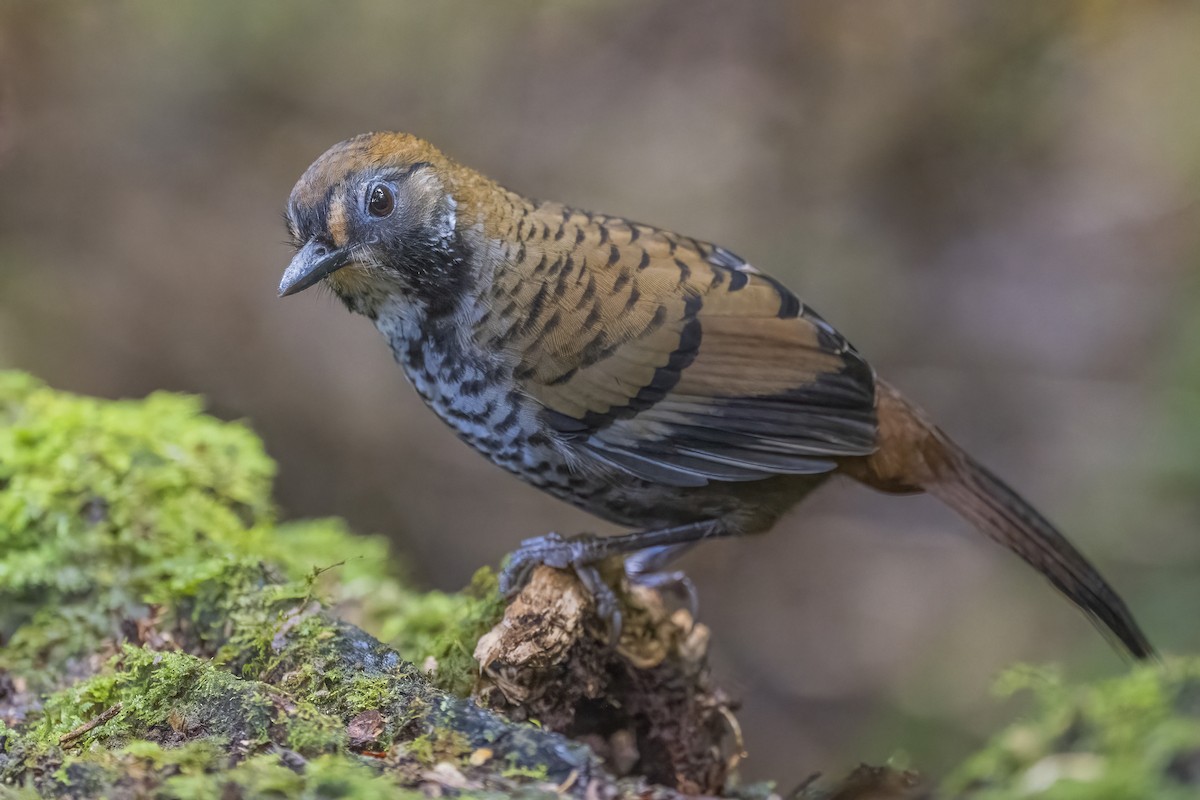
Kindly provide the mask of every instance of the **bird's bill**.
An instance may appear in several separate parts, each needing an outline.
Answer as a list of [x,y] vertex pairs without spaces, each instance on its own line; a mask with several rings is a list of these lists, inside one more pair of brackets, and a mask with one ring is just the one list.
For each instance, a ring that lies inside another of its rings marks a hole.
[[350,254],[348,248],[331,248],[313,239],[303,246],[290,263],[283,274],[279,288],[279,297],[285,297],[303,291],[350,263]]

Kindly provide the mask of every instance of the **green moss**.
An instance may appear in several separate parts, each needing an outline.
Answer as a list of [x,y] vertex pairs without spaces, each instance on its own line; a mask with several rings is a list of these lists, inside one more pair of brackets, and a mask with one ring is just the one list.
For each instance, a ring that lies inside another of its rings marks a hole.
[[507,778],[525,778],[537,781],[545,781],[549,778],[547,772],[544,768],[533,768],[513,765],[505,767],[500,773]]
[[503,615],[504,603],[499,594],[497,578],[490,568],[483,567],[474,575],[470,585],[464,592],[452,595],[436,592],[413,595],[401,606],[403,613],[382,624],[382,638],[394,644],[400,652],[422,668],[429,667],[429,674],[434,683],[445,690],[461,695],[469,694],[478,674],[478,666],[473,657],[474,647],[479,637],[496,625]]
[[199,403],[192,398],[156,394],[142,402],[106,402],[54,392],[27,379],[7,375],[0,388],[5,423],[0,429],[0,630],[12,638],[3,655],[5,666],[56,663],[94,650],[101,639],[112,636],[122,620],[142,615],[147,604],[165,602],[181,573],[198,582],[219,572],[228,560],[249,556],[264,532],[254,529],[271,521],[269,489],[274,470],[254,436],[244,426],[222,423],[199,414]]
[[271,688],[242,681],[205,660],[184,653],[160,652],[128,646],[112,662],[110,670],[48,696],[33,740],[45,746],[55,746],[63,735],[119,704],[121,710],[108,722],[76,739],[68,749],[85,750],[96,742],[108,748],[127,746],[133,737],[145,738],[153,733],[165,737],[187,739],[199,736],[207,740],[243,741],[251,745],[265,743],[284,706]]
[[341,686],[336,701],[347,716],[354,716],[364,711],[393,708],[404,698],[398,697],[395,680],[386,675],[373,676],[359,675],[352,675]]
[[[434,658],[436,682],[466,693],[475,676],[470,651],[478,634],[498,618],[500,605],[490,573],[482,573],[465,594],[416,593],[399,581],[383,538],[354,536],[336,519],[276,525],[269,494],[275,469],[254,434],[240,424],[221,422],[201,414],[197,399],[157,393],[143,401],[104,401],[55,392],[22,373],[0,372],[0,566],[0,636],[9,643],[0,656],[0,667],[52,681],[57,672],[43,669],[95,651],[104,639],[120,637],[122,622],[146,616],[151,605],[183,615],[195,636],[220,639],[220,630],[238,610],[225,606],[248,595],[239,589],[286,580],[291,584],[270,589],[281,606],[308,596],[334,602],[342,616],[395,643],[406,657],[418,663]],[[269,658],[269,636],[258,643],[259,657]],[[209,612],[209,618],[186,618],[197,607]]]
[[210,770],[216,765],[224,762],[225,756],[224,749],[211,739],[203,739],[168,748],[154,742],[144,740],[134,741],[112,753],[114,759],[127,764],[135,760],[143,762],[146,768],[155,770],[171,768],[185,775],[201,774]]
[[161,796],[178,800],[204,800],[226,796],[241,796],[261,798],[316,799],[342,797],[366,800],[392,798],[417,800],[424,797],[418,792],[400,789],[391,782],[365,766],[334,758],[318,758],[307,763],[302,774],[280,764],[277,758],[256,755],[222,774],[179,775],[166,780]]
[[1165,666],[1149,665],[1135,667],[1128,675],[1084,686],[1068,686],[1052,671],[1023,669],[1011,671],[1000,684],[1003,691],[1033,690],[1037,709],[1029,718],[996,737],[991,744],[972,758],[947,781],[948,795],[988,800],[1034,797],[1049,800],[1148,798],[1167,800],[1196,797],[1200,775],[1200,660],[1179,660]]
[[[225,797],[283,798],[291,799],[344,797],[351,798],[397,798],[401,800],[415,800],[425,797],[417,791],[403,789],[370,766],[336,756],[322,756],[304,762],[302,768],[289,767],[274,754],[257,754],[231,765],[219,750],[200,742],[169,748],[148,742],[137,742],[126,748],[102,755],[86,776],[76,763],[61,770],[55,781],[64,794],[93,790],[118,796],[151,796],[175,800],[208,800]],[[0,786],[0,798],[38,798],[46,796],[30,787],[20,789]],[[150,781],[151,775],[168,775],[161,781]]]
[[444,761],[453,763],[467,758],[474,749],[469,741],[459,732],[442,728],[436,728],[430,732],[414,739],[405,745],[407,752],[419,762],[428,766]]
[[345,725],[340,719],[320,712],[311,702],[302,702],[288,715],[285,740],[289,748],[303,754],[338,752],[344,749],[346,742]]
[[[412,742],[431,759],[456,758],[502,736],[518,770],[553,762],[560,773],[591,768],[587,751],[538,732],[520,729],[437,691],[395,652],[345,621],[356,622],[396,643],[410,660],[435,663],[434,679],[465,694],[474,679],[473,642],[501,613],[493,575],[484,570],[462,595],[416,593],[399,579],[384,539],[355,536],[334,520],[277,525],[269,495],[275,467],[247,427],[206,417],[194,398],[155,394],[143,401],[103,401],[56,392],[24,374],[0,372],[0,642],[0,666],[32,688],[17,710],[28,718],[15,729],[0,727],[0,797],[37,795],[219,797],[233,786],[247,796],[407,796],[401,771],[381,779],[381,763],[349,753],[346,725],[363,711],[377,710],[386,723],[378,743]],[[60,744],[63,736],[116,707],[107,721]]]

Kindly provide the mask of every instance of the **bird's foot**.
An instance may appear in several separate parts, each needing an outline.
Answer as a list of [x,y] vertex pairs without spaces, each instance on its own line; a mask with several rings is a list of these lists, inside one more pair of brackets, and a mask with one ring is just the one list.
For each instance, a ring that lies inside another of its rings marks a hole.
[[543,565],[558,569],[569,569],[573,570],[595,603],[597,614],[610,625],[610,640],[615,644],[619,640],[622,626],[622,618],[617,595],[604,579],[598,565],[613,554],[605,539],[591,534],[568,537],[552,532],[545,535],[524,540],[510,556],[499,577],[499,589],[503,596],[510,599],[522,589],[536,566]]
[[626,570],[626,575],[631,584],[655,590],[659,592],[668,591],[677,598],[693,620],[697,618],[699,607],[699,596],[695,585],[688,575],[680,570],[665,572],[641,573],[634,572],[627,563]]
[[684,602],[684,606],[694,621],[697,616],[699,603],[698,592],[692,580],[681,570],[666,570],[667,566],[692,547],[694,543],[679,544],[651,547],[633,553],[625,560],[625,570],[627,578],[631,584],[661,591],[669,591]]

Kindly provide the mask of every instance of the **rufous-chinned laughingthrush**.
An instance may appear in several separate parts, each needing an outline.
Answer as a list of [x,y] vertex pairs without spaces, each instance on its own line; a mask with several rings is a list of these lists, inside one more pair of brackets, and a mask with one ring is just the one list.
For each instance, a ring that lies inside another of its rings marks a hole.
[[524,541],[502,574],[502,590],[512,593],[536,564],[574,568],[608,614],[615,613],[612,594],[599,578],[594,564],[622,553],[632,578],[649,581],[676,555],[701,539],[760,533],[831,476],[838,473],[887,493],[929,492],[1030,564],[1137,658],[1154,651],[1121,599],[1089,562],[1034,508],[967,454],[871,368],[847,340],[785,287],[721,246],[625,219],[526,198],[451,160],[422,139],[402,133],[374,133],[336,144],[309,166],[291,193],[285,216],[297,251],[278,289],[286,297],[323,281],[352,310],[373,320],[420,396],[468,445],[529,483],[600,517],[639,532],[609,537],[548,535]]

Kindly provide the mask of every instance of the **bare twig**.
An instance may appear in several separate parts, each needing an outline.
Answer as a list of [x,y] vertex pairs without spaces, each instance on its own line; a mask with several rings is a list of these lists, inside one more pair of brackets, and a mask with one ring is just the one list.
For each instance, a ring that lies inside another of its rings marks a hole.
[[96,717],[65,734],[60,737],[59,742],[60,746],[64,746],[91,731],[102,726],[113,719],[122,709],[123,704],[119,702],[118,703],[104,711]]

